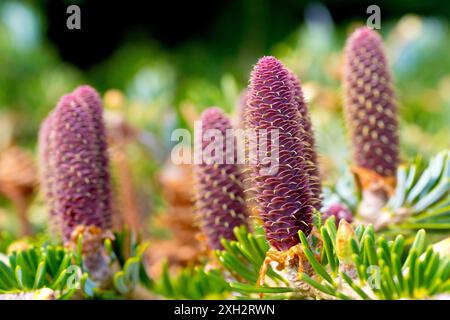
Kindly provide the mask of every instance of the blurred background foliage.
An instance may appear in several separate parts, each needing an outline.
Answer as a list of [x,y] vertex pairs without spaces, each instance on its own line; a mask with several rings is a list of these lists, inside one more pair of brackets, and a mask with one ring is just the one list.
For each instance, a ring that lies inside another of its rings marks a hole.
[[[368,16],[366,9],[373,1],[327,1],[317,2],[288,0],[281,3],[269,0],[215,1],[198,1],[175,4],[171,2],[147,5],[133,1],[115,4],[101,1],[19,1],[5,0],[0,2],[0,151],[12,145],[19,145],[32,153],[35,159],[37,132],[41,121],[56,104],[60,96],[85,83],[91,84],[103,95],[108,116],[119,114],[132,126],[150,136],[149,148],[129,147],[127,153],[138,188],[144,190],[150,204],[146,210],[157,213],[164,210],[157,174],[172,145],[170,134],[174,128],[183,127],[192,129],[193,122],[204,108],[215,105],[232,114],[245,87],[253,64],[263,55],[275,55],[299,75],[313,116],[325,179],[331,179],[347,169],[349,152],[341,117],[341,55],[346,37],[356,26],[364,24]],[[379,3],[381,10],[381,30],[395,81],[400,110],[402,155],[405,160],[422,153],[426,158],[449,146],[450,98],[450,35],[449,30],[450,2],[432,1],[391,2]],[[17,230],[17,220],[8,201],[0,196],[0,229]],[[66,29],[66,7],[74,3],[80,5],[82,30]],[[30,219],[37,228],[45,221],[46,212],[40,196],[31,203]]]

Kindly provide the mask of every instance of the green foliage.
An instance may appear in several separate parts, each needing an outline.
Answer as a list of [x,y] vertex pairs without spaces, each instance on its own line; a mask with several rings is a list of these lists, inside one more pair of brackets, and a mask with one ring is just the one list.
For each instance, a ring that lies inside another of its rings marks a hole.
[[259,276],[259,272],[270,246],[266,240],[261,226],[256,225],[254,233],[250,233],[244,226],[236,227],[234,231],[237,241],[232,241],[222,240],[224,250],[216,250],[214,254],[221,265],[233,280],[229,282],[230,290],[239,293],[238,299],[247,299],[252,298],[254,293],[266,293],[265,298],[280,298],[279,294],[287,298],[284,294],[297,291],[297,289],[293,289],[285,286],[288,284],[287,280],[269,266],[265,280],[265,286],[260,286],[256,285]]
[[80,286],[78,286],[80,278],[88,275],[81,275],[81,269],[74,262],[74,254],[70,251],[64,248],[57,246],[47,246],[39,249],[34,247],[21,251],[12,252],[8,257],[8,261],[4,262],[0,261],[0,294],[13,294],[27,292],[34,292],[39,289],[46,288],[52,289],[58,299],[68,299],[75,293]]
[[110,258],[110,268],[117,271],[113,274],[112,285],[106,288],[99,287],[99,285],[88,279],[90,283],[90,291],[88,297],[99,299],[121,299],[131,296],[136,288],[141,285],[147,288],[153,287],[153,282],[148,276],[143,263],[143,255],[148,246],[147,242],[141,242],[140,236],[127,229],[121,231],[115,232],[113,240],[109,239],[105,240],[105,246],[106,252]]
[[[333,255],[332,260],[327,259],[321,262],[317,261],[314,257],[307,256],[308,261],[312,264],[314,269],[320,276],[315,279],[305,274],[301,274],[301,279],[317,290],[327,295],[342,299],[416,299],[431,298],[437,294],[450,292],[450,260],[448,256],[443,256],[433,250],[433,246],[426,246],[425,230],[419,230],[410,248],[405,248],[405,239],[400,235],[396,237],[394,241],[388,241],[383,237],[376,237],[372,227],[360,225],[356,228],[354,236],[347,240],[345,245],[351,248],[351,262],[344,267],[342,262]],[[332,241],[328,243],[329,249],[336,252],[336,245]],[[327,227],[322,227],[321,234],[328,233]],[[320,272],[314,267],[315,263],[322,267]],[[308,248],[309,244],[302,240],[302,245]],[[349,274],[353,271],[357,272],[353,277]],[[331,226],[328,220],[326,225]],[[326,274],[321,273],[327,269]]]
[[27,292],[35,292],[40,289],[47,288],[52,289],[58,299],[70,299],[76,292],[79,297],[92,298],[118,299],[129,296],[137,286],[141,285],[148,288],[152,287],[152,281],[148,277],[141,259],[148,243],[140,243],[138,239],[133,232],[125,230],[116,233],[113,241],[105,240],[105,248],[111,262],[110,268],[117,269],[113,276],[112,286],[104,289],[91,279],[89,273],[84,268],[83,258],[81,254],[81,248],[82,238],[80,237],[75,251],[58,246],[46,245],[39,249],[33,246],[26,250],[14,252],[7,256],[8,260],[4,262],[0,260],[0,294],[23,294]]
[[151,290],[156,293],[165,297],[175,299],[224,299],[229,292],[229,286],[221,271],[217,269],[209,269],[199,266],[193,268],[189,267],[181,270],[175,275],[170,276],[168,263],[164,263],[162,275],[155,283]]
[[226,298],[232,292],[239,292],[238,299],[250,299],[253,293],[266,293],[265,298],[278,298],[277,294],[297,291],[286,286],[288,282],[270,267],[268,271],[267,277],[271,284],[284,286],[278,287],[269,286],[259,287],[255,285],[259,274],[259,270],[265,258],[269,245],[266,241],[261,227],[256,226],[254,234],[249,232],[244,225],[234,229],[237,241],[221,240],[225,250],[215,250],[214,255],[220,266],[205,265],[183,269],[175,275],[170,275],[168,263],[164,263],[162,277],[156,280],[151,291],[169,298],[186,299]]
[[395,196],[391,198],[386,209],[394,214],[399,214],[406,211],[409,217],[398,227],[416,229],[422,228],[433,229],[450,229],[450,151],[443,151],[431,159],[428,163],[419,157],[411,164],[407,166],[400,166],[397,173],[397,184]]
[[[413,162],[400,166],[397,171],[397,183],[395,192],[382,211],[389,216],[391,222],[387,227],[397,232],[421,229],[434,230],[450,230],[450,152],[446,150],[439,153],[427,161],[418,156]],[[346,204],[353,212],[357,212],[358,203],[360,199],[357,188],[349,175],[343,175],[334,185],[329,183],[324,186],[325,203],[336,201]]]
[[[261,226],[256,226],[255,234],[249,233],[245,226],[235,227],[234,231],[237,241],[230,241],[222,240],[222,244],[225,250],[216,250],[214,253],[221,265],[229,272],[231,276],[238,280],[253,284],[257,282],[260,268],[264,261],[266,254],[270,247],[264,236]],[[286,280],[277,273],[270,267],[267,274],[269,279],[275,283],[287,283]],[[229,285],[233,286],[233,282]]]
[[6,231],[1,231],[0,234],[0,253],[6,253],[9,246],[14,240],[14,239],[13,235]]
[[[345,299],[393,299],[410,298],[414,299],[431,298],[436,295],[450,292],[450,258],[435,251],[431,245],[427,247],[425,230],[418,231],[412,244],[408,246],[403,236],[399,235],[392,241],[388,241],[382,236],[377,236],[372,226],[358,225],[353,233],[342,239],[338,239],[339,235],[333,216],[317,229],[322,241],[312,242],[300,231],[301,250],[314,273],[299,273],[299,280],[309,285],[310,291],[302,291],[294,285],[288,283],[272,270],[270,276],[272,280],[271,285],[260,287],[255,285],[260,266],[264,258],[254,262],[255,253],[249,240],[255,237],[243,228],[236,228],[235,232],[239,235],[238,241],[225,242],[225,250],[216,253],[225,269],[232,274],[235,281],[230,283],[231,290],[240,294],[239,298],[249,299],[256,298],[255,293],[264,294],[264,298],[275,298],[282,299],[307,297]],[[268,248],[267,244],[261,244],[261,248]]]
[[324,183],[323,188],[324,207],[327,207],[333,204],[337,203],[341,203],[349,208],[352,213],[356,213],[358,205],[361,200],[361,193],[357,189],[355,183],[354,178],[348,170],[341,175],[335,183],[329,182]]
[[113,280],[112,287],[106,288],[100,288],[93,282],[90,297],[113,299],[119,299],[132,295],[134,290],[140,285],[150,289],[153,285],[152,281],[148,276],[143,263],[143,255],[148,246],[147,242],[141,242],[140,237],[128,229],[125,229],[119,232],[114,232],[114,240],[105,239],[105,249],[110,258],[110,265],[111,269],[118,269],[113,276]]

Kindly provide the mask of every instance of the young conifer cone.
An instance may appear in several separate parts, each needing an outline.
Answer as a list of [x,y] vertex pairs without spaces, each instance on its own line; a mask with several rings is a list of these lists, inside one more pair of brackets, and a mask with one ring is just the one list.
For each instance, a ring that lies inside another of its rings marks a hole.
[[[257,135],[267,141],[258,141],[258,145],[267,143],[267,151],[265,155],[259,156],[256,162],[251,161],[252,181],[268,241],[277,250],[284,251],[299,243],[298,231],[302,230],[307,236],[312,230],[312,212],[315,202],[310,186],[309,172],[310,168],[305,153],[306,147],[302,139],[303,132],[302,127],[303,122],[291,79],[291,73],[275,57],[262,57],[253,69],[250,81],[246,116],[247,128],[255,131]],[[264,166],[262,158],[271,156],[272,140],[260,135],[265,130],[278,130],[279,140],[278,168],[267,173],[261,170]]]
[[344,58],[343,82],[344,92],[344,110],[348,129],[352,140],[354,164],[353,170],[358,184],[362,189],[362,201],[358,211],[362,218],[369,222],[374,224],[376,228],[382,226],[376,221],[381,219],[380,212],[388,200],[390,194],[394,193],[396,170],[399,163],[399,146],[397,116],[397,107],[387,62],[384,52],[381,37],[374,31],[365,26],[356,30],[347,41]]
[[[201,117],[203,137],[202,141],[196,141],[202,146],[201,151],[203,159],[201,164],[196,164],[194,169],[195,179],[195,193],[196,207],[201,229],[206,237],[208,244],[211,249],[222,249],[221,239],[235,240],[233,228],[237,226],[244,225],[248,226],[248,217],[244,200],[244,192],[242,182],[242,178],[237,165],[237,155],[235,151],[226,146],[226,133],[227,129],[231,129],[231,123],[227,116],[218,108],[213,107],[206,110],[202,113]],[[216,130],[216,133],[220,133],[223,137],[206,138],[207,130]],[[213,151],[209,154],[208,150],[212,145],[217,152]],[[231,161],[225,162],[225,157],[228,156]],[[223,152],[223,157],[214,157]],[[234,145],[234,136],[231,136]]]
[[103,110],[100,98],[94,89],[84,86],[78,88],[71,94],[64,96],[60,101],[53,115],[55,164],[53,170],[55,190],[57,199],[55,209],[62,218],[62,229],[63,237],[67,242],[77,226],[94,226],[103,231],[110,230],[112,217],[111,208],[111,198],[109,164],[103,118]]
[[303,96],[300,81],[296,75],[292,72],[290,72],[290,78],[294,95],[294,100],[300,113],[300,126],[301,134],[304,145],[304,157],[307,163],[310,182],[309,186],[314,196],[313,200],[315,209],[320,210],[322,205],[321,196],[321,183],[316,151],[315,140],[313,132],[311,119],[309,111]]
[[40,131],[39,142],[42,183],[52,219],[56,220],[61,232],[64,243],[69,246],[74,246],[79,235],[83,235],[83,251],[87,268],[93,272],[92,277],[103,281],[108,271],[102,250],[103,241],[105,237],[110,237],[112,216],[109,165],[105,132],[103,121],[103,110],[100,98],[95,90],[87,86],[81,86],[72,93],[62,97],[55,109],[44,122]]
[[343,82],[345,94],[344,108],[347,125],[352,139],[354,160],[356,166],[355,171],[359,178],[363,188],[369,188],[372,183],[379,181],[385,184],[388,189],[393,190],[395,182],[396,171],[399,161],[399,146],[397,116],[397,106],[387,61],[385,56],[381,37],[374,31],[365,26],[356,30],[350,37],[347,42],[344,59],[344,77]]

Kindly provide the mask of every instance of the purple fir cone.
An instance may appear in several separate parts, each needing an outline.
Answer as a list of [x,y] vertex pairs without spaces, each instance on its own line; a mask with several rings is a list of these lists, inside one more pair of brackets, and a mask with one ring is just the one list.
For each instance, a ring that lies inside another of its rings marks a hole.
[[95,233],[107,232],[111,227],[112,216],[109,165],[104,125],[102,104],[99,96],[95,90],[87,86],[81,86],[72,93],[62,97],[56,108],[44,123],[41,129],[40,142],[41,164],[43,164],[42,175],[43,183],[51,214],[57,216],[61,224],[63,240],[67,243],[73,240],[75,230],[96,228]]
[[383,177],[395,177],[397,167],[399,163],[399,146],[397,116],[397,107],[389,70],[383,47],[382,40],[378,33],[366,27],[362,27],[356,30],[350,37],[347,42],[344,59],[344,77],[343,81],[345,94],[344,108],[347,124],[351,137],[354,150],[354,160],[358,167],[374,172]]
[[[225,135],[227,130],[232,128],[230,121],[224,113],[218,108],[213,107],[204,111],[201,116],[203,136],[210,129],[216,130],[223,135],[223,144],[217,145],[217,150],[223,151],[223,157],[217,158],[213,158],[220,155],[212,151],[211,154],[212,158],[209,158],[206,150],[209,145],[216,145],[215,142],[219,143],[220,138],[216,137],[212,141],[203,139],[199,143],[202,147],[202,152],[203,158],[202,163],[195,166],[195,181],[196,207],[201,229],[205,235],[211,249],[222,249],[221,239],[235,240],[233,228],[242,225],[248,226],[248,216],[245,205],[242,178],[237,165],[237,156],[236,151],[226,147],[226,140]],[[227,155],[231,161],[225,162]]]
[[312,212],[314,204],[314,196],[310,188],[309,169],[305,153],[305,146],[302,140],[302,121],[292,87],[290,72],[275,57],[262,57],[252,71],[249,88],[246,119],[248,129],[254,130],[258,135],[265,130],[269,131],[274,130],[278,131],[279,141],[278,170],[272,171],[270,175],[264,174],[261,170],[265,165],[259,160],[270,155],[272,139],[264,139],[268,142],[258,141],[258,145],[267,143],[267,153],[255,163],[250,163],[253,185],[259,207],[261,217],[263,221],[267,239],[274,248],[280,251],[284,251],[299,243],[298,231],[302,230],[307,236],[312,230]]
[[321,196],[321,182],[318,164],[315,142],[310,114],[303,96],[300,81],[294,73],[290,72],[290,78],[297,107],[300,113],[301,123],[300,122],[301,138],[304,144],[304,155],[305,159],[308,163],[308,170],[310,182],[309,185],[314,197],[314,206],[316,210],[320,210],[322,205]]

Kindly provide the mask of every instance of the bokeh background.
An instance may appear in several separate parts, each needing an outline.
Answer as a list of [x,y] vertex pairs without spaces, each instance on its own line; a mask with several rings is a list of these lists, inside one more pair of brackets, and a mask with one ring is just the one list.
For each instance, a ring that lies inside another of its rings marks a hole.
[[[164,228],[152,227],[152,217],[167,211],[167,188],[172,188],[172,172],[163,175],[173,143],[170,139],[171,130],[182,127],[192,129],[193,122],[204,108],[218,105],[232,116],[242,91],[246,87],[252,65],[263,55],[275,55],[300,76],[313,117],[325,180],[333,180],[347,169],[349,153],[341,112],[342,106],[340,79],[341,69],[341,54],[348,34],[367,20],[366,8],[373,3],[381,7],[381,30],[395,82],[399,104],[402,156],[405,161],[420,154],[427,158],[450,146],[450,35],[449,31],[450,3],[435,0],[389,1],[384,2],[347,0],[343,1],[245,0],[211,1],[203,0],[174,3],[170,1],[126,1],[116,2],[92,0],[76,1],[23,1],[1,0],[0,5],[0,229],[18,233],[20,229],[20,203],[8,187],[12,183],[22,183],[20,191],[28,197],[25,206],[33,231],[45,230],[47,213],[40,194],[36,192],[37,134],[41,121],[56,104],[60,96],[81,84],[89,84],[97,88],[104,99],[107,122],[114,132],[121,130],[119,137],[112,138],[118,146],[117,157],[114,168],[116,185],[126,186],[137,200],[127,204],[140,212],[144,231],[164,237]],[[72,3],[81,7],[81,30],[66,29],[67,7]]]

